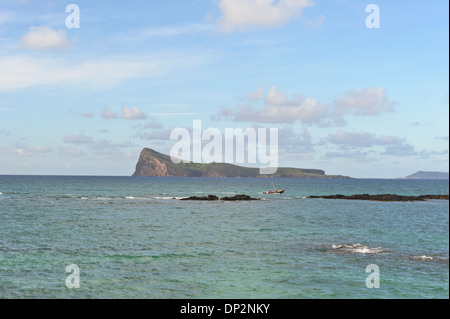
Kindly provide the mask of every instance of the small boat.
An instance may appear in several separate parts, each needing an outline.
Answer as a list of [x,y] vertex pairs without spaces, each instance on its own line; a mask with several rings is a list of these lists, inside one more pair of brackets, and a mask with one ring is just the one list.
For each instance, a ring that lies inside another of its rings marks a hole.
[[285,191],[285,189],[279,190],[276,189],[272,181],[272,184],[274,188],[274,190],[272,191],[264,191],[263,194],[283,194]]
[[285,191],[285,189],[281,190],[267,191],[262,192],[264,193],[262,194],[283,194]]

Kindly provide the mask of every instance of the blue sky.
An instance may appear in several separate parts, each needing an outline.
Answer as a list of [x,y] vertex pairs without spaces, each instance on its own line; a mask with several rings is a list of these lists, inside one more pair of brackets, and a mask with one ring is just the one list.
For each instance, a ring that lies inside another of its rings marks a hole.
[[[175,142],[169,139],[171,130],[177,127],[192,128],[194,120],[202,120],[202,128],[279,128],[279,165],[303,168],[321,168],[328,173],[371,178],[393,178],[406,176],[418,171],[448,171],[449,117],[449,38],[448,1],[438,0],[430,2],[414,1],[237,0],[101,1],[59,1],[0,0],[0,174],[111,175],[132,175],[142,147],[149,147],[167,154]],[[380,8],[380,28],[366,28],[366,7],[372,3]],[[68,28],[66,6],[75,3],[80,9],[80,28]]]

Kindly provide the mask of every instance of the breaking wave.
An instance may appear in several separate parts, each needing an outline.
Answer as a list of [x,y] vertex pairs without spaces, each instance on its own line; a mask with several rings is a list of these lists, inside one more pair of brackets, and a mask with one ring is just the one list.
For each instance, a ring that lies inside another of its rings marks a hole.
[[381,253],[386,251],[387,250],[380,248],[382,247],[371,247],[357,243],[355,244],[342,244],[334,245],[336,244],[331,245],[331,250],[328,251],[331,252],[342,253],[357,254],[376,254]]
[[411,258],[415,260],[422,261],[438,261],[448,263],[450,258],[441,256],[433,255],[422,255],[420,256],[412,256]]
[[389,250],[384,248],[378,247],[372,247],[358,243],[354,244],[337,244],[327,245],[323,251],[327,253],[344,254],[349,254],[372,255],[386,253],[393,254],[398,257],[421,262],[436,262],[448,264],[449,262],[449,257],[445,255],[436,255],[432,254],[428,255],[406,255],[402,253]]

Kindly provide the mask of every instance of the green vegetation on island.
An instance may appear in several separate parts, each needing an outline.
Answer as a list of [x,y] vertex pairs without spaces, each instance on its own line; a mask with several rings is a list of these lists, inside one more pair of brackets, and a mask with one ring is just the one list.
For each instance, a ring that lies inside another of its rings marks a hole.
[[227,163],[207,163],[207,164],[187,162],[182,162],[177,164],[172,161],[170,156],[158,152],[149,148],[144,148],[141,152],[133,176],[161,176],[184,177],[245,177],[280,178],[351,178],[347,176],[335,175],[326,175],[324,170],[316,169],[310,169],[288,168],[284,167],[278,168],[276,173],[272,174],[260,174],[259,168],[254,168],[239,166]]

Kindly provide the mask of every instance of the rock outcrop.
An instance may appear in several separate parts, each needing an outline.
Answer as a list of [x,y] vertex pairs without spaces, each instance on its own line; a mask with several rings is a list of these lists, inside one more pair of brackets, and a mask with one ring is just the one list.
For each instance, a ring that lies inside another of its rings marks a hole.
[[180,200],[188,200],[205,201],[215,201],[219,199],[217,196],[213,195],[207,195],[209,196],[205,196],[199,197],[197,196],[193,196],[185,198],[181,198]]
[[229,201],[243,201],[256,200],[260,200],[260,198],[253,198],[247,195],[236,195],[232,197],[221,197],[220,200]]
[[[245,201],[256,200],[260,200],[260,198],[253,198],[247,195],[242,194],[244,195],[237,195],[230,197],[221,197],[220,200],[225,201]],[[207,196],[203,196],[199,197],[197,196],[193,196],[185,198],[181,198],[180,200],[185,200],[204,201],[215,201],[220,199],[215,195],[209,195]]]

